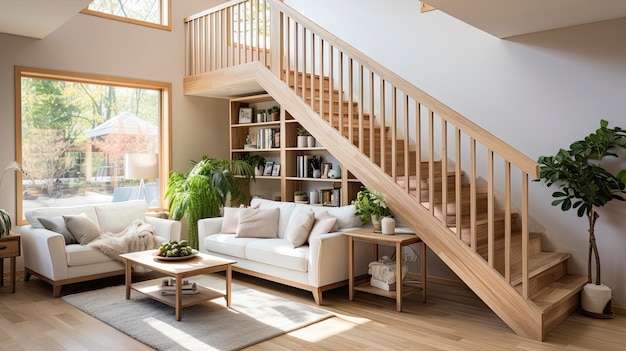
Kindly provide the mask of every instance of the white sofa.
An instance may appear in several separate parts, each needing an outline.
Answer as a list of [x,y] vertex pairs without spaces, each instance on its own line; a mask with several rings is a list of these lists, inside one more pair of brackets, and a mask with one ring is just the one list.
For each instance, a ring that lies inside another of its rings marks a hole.
[[[200,252],[235,260],[233,270],[264,279],[311,291],[317,304],[322,304],[322,292],[348,284],[348,239],[342,232],[362,225],[358,217],[354,216],[355,207],[351,205],[340,207],[325,207],[287,202],[279,202],[254,198],[249,206],[261,209],[279,209],[277,238],[260,238],[238,237],[232,233],[221,233],[224,217],[201,219],[198,224]],[[286,231],[291,215],[311,210],[317,215],[325,211],[332,217],[337,218],[338,227],[336,231],[310,238],[309,244],[293,248]],[[355,243],[355,264],[357,276],[367,274],[367,267],[372,258],[372,245],[365,243]]]
[[124,202],[68,207],[51,207],[34,209],[26,213],[26,218],[30,224],[21,227],[20,232],[22,242],[26,282],[32,274],[53,285],[53,297],[59,297],[62,285],[112,276],[125,274],[123,262],[113,260],[96,249],[78,244],[67,244],[64,235],[44,228],[37,218],[52,218],[67,215],[76,215],[84,213],[97,225],[102,233],[119,233],[138,219],[153,225],[158,236],[168,240],[180,240],[181,223],[177,221],[146,216],[148,209],[146,202],[142,200]]

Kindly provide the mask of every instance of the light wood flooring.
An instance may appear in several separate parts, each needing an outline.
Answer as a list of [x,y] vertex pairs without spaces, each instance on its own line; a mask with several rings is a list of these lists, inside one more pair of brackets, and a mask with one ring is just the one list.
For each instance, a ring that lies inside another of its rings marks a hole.
[[[481,350],[626,350],[626,316],[618,316],[612,320],[594,319],[575,313],[549,334],[544,343],[517,336],[468,289],[430,283],[427,304],[420,301],[421,294],[414,294],[404,300],[402,313],[396,313],[394,300],[357,292],[354,301],[348,301],[346,287],[324,293],[324,308],[335,313],[334,317],[253,346],[245,350]],[[61,298],[51,298],[52,287],[34,277],[27,283],[19,276],[15,294],[0,293],[0,350],[108,350],[151,350],[150,348],[65,303]],[[233,282],[314,306],[312,295],[306,292],[235,273]],[[88,283],[75,284],[62,289],[62,295],[117,284],[123,284],[122,276]]]

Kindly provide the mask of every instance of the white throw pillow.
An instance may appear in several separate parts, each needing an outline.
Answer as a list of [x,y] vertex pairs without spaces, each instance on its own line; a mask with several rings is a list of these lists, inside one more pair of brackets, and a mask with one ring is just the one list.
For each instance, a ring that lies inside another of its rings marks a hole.
[[70,232],[76,239],[81,245],[85,245],[90,242],[97,238],[100,234],[100,229],[96,225],[84,212],[79,215],[64,215],[63,217],[66,226]]
[[293,249],[294,248],[304,245],[307,241],[310,232],[312,227],[315,222],[315,213],[309,210],[307,211],[301,211],[297,213],[293,214],[287,226],[286,231],[286,237],[292,245]]
[[278,208],[270,209],[264,209],[242,208],[239,212],[239,220],[235,237],[273,238],[276,238],[278,231],[278,224],[279,210]]

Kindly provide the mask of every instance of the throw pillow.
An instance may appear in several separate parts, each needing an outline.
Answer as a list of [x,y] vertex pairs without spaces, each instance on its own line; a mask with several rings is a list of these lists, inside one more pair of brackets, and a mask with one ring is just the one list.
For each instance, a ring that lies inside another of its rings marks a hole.
[[[224,213],[220,233],[227,234],[234,234],[237,232],[237,228],[239,219],[239,214],[241,209],[245,208],[243,204],[239,208],[231,207],[223,207]],[[255,206],[247,207],[250,209],[258,209],[258,204]]]
[[37,218],[42,225],[45,229],[50,230],[59,234],[63,235],[66,245],[71,244],[77,244],[78,242],[68,229],[65,224],[64,218],[61,216],[56,216],[54,217],[45,218],[43,217]]
[[81,245],[85,245],[98,237],[100,233],[100,230],[97,226],[86,214],[83,213],[79,215],[64,215],[63,218],[66,226],[70,232],[76,239]]
[[334,230],[332,229],[337,226],[337,219],[332,217],[317,219],[311,230],[308,239],[309,244],[313,238],[326,234]]
[[272,238],[276,238],[278,231],[279,208],[269,209],[260,209],[244,208],[240,209],[239,218],[236,234],[236,237]]
[[329,232],[334,232],[339,230],[339,221],[336,217],[332,216],[327,212],[329,211],[324,211],[317,213],[316,216],[315,215],[316,221],[328,218],[333,218],[337,220],[333,223],[335,223]]
[[311,210],[303,212],[302,211],[292,215],[286,229],[286,237],[294,248],[301,246],[306,243],[310,232],[312,227],[315,222],[315,215]]

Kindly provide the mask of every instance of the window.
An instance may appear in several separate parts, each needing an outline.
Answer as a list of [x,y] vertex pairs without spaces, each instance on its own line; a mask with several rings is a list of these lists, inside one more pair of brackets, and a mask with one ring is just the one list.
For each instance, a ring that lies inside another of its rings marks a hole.
[[[151,208],[161,208],[170,164],[170,84],[166,83],[80,74],[20,67],[16,67],[16,107],[17,160],[26,173],[17,187],[17,219],[24,219],[24,213],[35,207],[76,205],[121,201],[140,198],[146,200]],[[125,159],[130,154],[158,155],[152,169],[156,172],[144,179],[128,178],[125,173]],[[143,181],[145,188],[138,187]]]
[[170,0],[93,0],[87,8],[80,12],[83,13],[136,24],[144,25],[161,29],[171,30],[171,4]]

